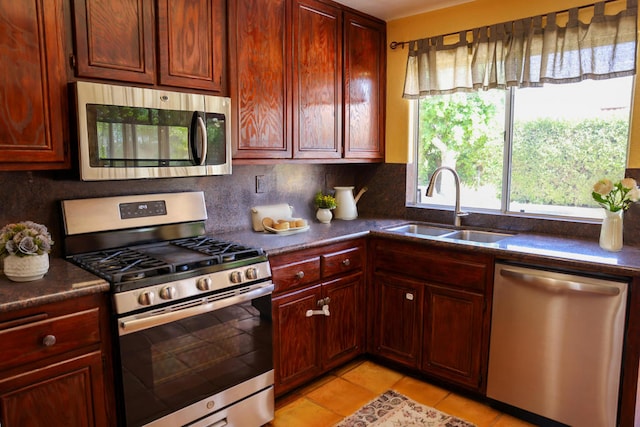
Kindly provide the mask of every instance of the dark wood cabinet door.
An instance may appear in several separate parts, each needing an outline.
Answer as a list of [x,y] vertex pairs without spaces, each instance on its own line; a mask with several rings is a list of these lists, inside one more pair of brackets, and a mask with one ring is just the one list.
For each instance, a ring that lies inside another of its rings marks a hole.
[[386,28],[384,23],[367,19],[357,15],[346,12],[344,20],[344,44],[345,48],[344,81],[344,142],[344,158],[369,159],[384,160],[384,155],[385,57]]
[[330,310],[330,316],[323,318],[324,333],[323,346],[323,366],[325,370],[330,369],[352,359],[363,352],[365,311],[363,288],[363,275],[359,273],[337,279],[330,282],[323,283],[323,297]]
[[158,28],[159,84],[165,85],[207,90],[223,94],[226,90],[226,83],[224,74],[226,59],[226,2],[222,0],[158,0]]
[[378,273],[374,275],[374,287],[377,299],[376,304],[376,331],[374,349],[375,353],[381,356],[413,368],[418,368],[420,352],[421,323],[423,307],[423,283],[395,275]]
[[233,158],[238,159],[265,158],[292,158],[291,138],[290,57],[290,44],[287,36],[290,26],[290,2],[286,0],[236,0],[229,3],[231,28],[229,34],[231,48],[231,59],[236,74],[231,78],[231,90],[233,99],[234,147]]
[[303,290],[282,295],[273,299],[274,357],[275,381],[275,388],[276,394],[281,394],[313,378],[321,373],[320,328],[318,316],[307,316],[307,310],[319,310],[318,302],[321,298],[321,285],[316,285]]
[[109,418],[106,414],[101,352],[98,351],[12,376],[0,379],[0,419],[3,426],[46,426],[50,427],[85,426],[107,426]]
[[138,83],[154,84],[155,80],[154,31],[155,17],[153,0],[73,0],[73,11],[75,28],[76,58],[76,74],[81,77],[99,78]]
[[69,167],[67,131],[67,83],[64,55],[64,24],[62,0],[22,0],[18,1],[4,1],[0,3],[0,61],[3,77],[0,81],[0,170],[39,169],[57,169]]
[[425,313],[423,330],[424,334],[424,343],[422,369],[426,372],[475,390],[479,390],[481,386],[481,370],[484,296],[478,294],[464,291],[433,286],[426,286],[424,309]]
[[342,11],[334,6],[312,0],[296,0],[294,4],[293,17],[293,116],[293,130],[294,158],[342,158]]

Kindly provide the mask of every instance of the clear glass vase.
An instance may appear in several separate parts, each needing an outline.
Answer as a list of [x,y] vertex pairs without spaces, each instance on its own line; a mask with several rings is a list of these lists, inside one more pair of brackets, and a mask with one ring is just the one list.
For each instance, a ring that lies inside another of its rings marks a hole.
[[599,242],[601,248],[612,252],[616,252],[621,250],[623,246],[623,211],[612,212],[608,210],[605,210],[605,217],[602,223]]

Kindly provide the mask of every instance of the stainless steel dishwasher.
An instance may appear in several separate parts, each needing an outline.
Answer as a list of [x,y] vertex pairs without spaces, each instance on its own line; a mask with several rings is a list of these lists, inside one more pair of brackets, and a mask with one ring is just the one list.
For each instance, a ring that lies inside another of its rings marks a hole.
[[616,426],[627,296],[627,282],[546,271],[541,269],[496,263],[495,272],[487,392],[489,398],[571,426],[588,427]]

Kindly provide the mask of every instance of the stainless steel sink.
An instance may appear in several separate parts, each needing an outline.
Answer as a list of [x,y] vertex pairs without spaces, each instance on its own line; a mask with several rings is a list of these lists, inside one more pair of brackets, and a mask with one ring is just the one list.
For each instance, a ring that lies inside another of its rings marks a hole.
[[481,243],[494,243],[512,235],[509,234],[493,232],[489,232],[472,230],[460,230],[441,236],[441,237],[449,239],[468,241],[476,242]]
[[388,231],[419,236],[432,237],[436,239],[447,239],[470,242],[483,243],[494,243],[512,235],[510,234],[495,232],[472,230],[462,229],[464,230],[455,230],[417,223],[411,223],[403,225],[392,227],[385,229]]
[[440,236],[447,233],[451,233],[451,229],[435,227],[422,224],[410,223],[412,224],[405,224],[405,225],[388,228],[387,227],[387,231],[409,234],[423,235],[428,236]]

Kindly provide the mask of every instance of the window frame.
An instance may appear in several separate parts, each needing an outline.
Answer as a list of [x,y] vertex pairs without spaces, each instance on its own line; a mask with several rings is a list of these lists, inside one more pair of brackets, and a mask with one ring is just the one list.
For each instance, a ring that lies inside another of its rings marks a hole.
[[[519,218],[532,218],[554,220],[588,222],[598,223],[602,220],[594,217],[587,217],[567,215],[556,215],[548,213],[514,211],[509,209],[511,192],[511,179],[513,148],[514,114],[515,110],[514,104],[517,87],[510,87],[505,89],[505,114],[502,181],[502,196],[500,202],[500,210],[487,208],[472,207],[464,205],[460,206],[467,212],[484,214],[508,216]],[[454,210],[453,204],[441,204],[420,202],[419,190],[417,181],[418,173],[418,152],[419,148],[420,124],[419,116],[420,112],[419,104],[422,99],[410,99],[409,104],[409,116],[410,120],[409,133],[409,139],[411,146],[407,167],[406,194],[406,205],[413,208],[424,209]],[[636,77],[634,74],[631,78],[630,110],[627,136],[625,168],[628,168],[629,154],[629,149],[631,142],[633,107],[633,94],[635,93]]]

